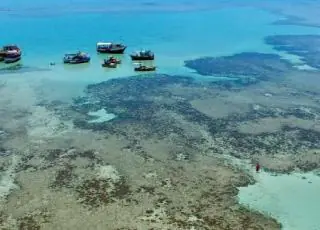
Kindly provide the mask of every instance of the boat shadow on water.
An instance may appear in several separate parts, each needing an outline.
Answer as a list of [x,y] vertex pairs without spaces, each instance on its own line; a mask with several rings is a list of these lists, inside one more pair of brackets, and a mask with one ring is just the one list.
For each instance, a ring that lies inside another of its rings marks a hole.
[[87,70],[90,66],[90,63],[82,63],[80,64],[72,64],[70,65],[62,64],[64,70],[71,71]]
[[119,60],[123,61],[125,58],[126,57],[122,54],[112,54],[102,53],[98,53],[97,56],[99,61],[103,61],[105,59],[110,59],[108,58],[113,57]]
[[0,63],[0,75],[10,74],[21,73],[35,72],[46,71],[51,71],[51,69],[49,68],[42,68],[29,66],[23,65],[21,61],[17,62],[19,63],[8,64],[4,64]]

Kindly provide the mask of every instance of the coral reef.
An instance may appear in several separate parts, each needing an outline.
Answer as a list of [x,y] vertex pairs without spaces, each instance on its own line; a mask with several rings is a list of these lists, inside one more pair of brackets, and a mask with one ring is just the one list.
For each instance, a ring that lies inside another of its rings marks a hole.
[[[277,131],[254,134],[241,132],[236,128],[243,123],[257,121],[264,119],[289,119],[293,117],[311,122],[320,115],[320,109],[316,107],[287,106],[282,108],[277,106],[267,106],[263,104],[250,104],[247,112],[231,114],[221,118],[214,118],[193,107],[191,101],[195,99],[208,98],[208,89],[218,91],[218,87],[214,83],[201,84],[194,82],[191,78],[163,75],[154,75],[154,77],[136,79],[132,78],[124,79],[119,79],[88,86],[88,97],[76,99],[71,108],[81,114],[84,120],[75,120],[75,125],[80,128],[98,130],[108,134],[124,136],[132,141],[125,148],[143,156],[147,159],[152,158],[139,144],[139,140],[132,137],[139,137],[145,139],[150,139],[154,138],[161,139],[173,138],[177,146],[181,144],[182,148],[171,151],[171,158],[178,160],[190,160],[196,152],[203,153],[229,154],[241,158],[249,158],[254,155],[266,154],[275,155],[284,153],[296,155],[306,150],[319,149],[319,132],[315,130],[310,130],[292,126],[283,126]],[[98,124],[87,123],[83,117],[92,109],[103,108],[118,115],[118,119]],[[179,93],[171,86],[188,88],[195,92],[189,94]],[[314,163],[307,167],[311,170],[317,167],[319,163]],[[205,130],[206,135],[199,133],[200,129]],[[302,169],[306,170],[306,163]],[[310,93],[307,93],[308,98]]]
[[209,76],[219,76],[236,78],[239,83],[247,85],[261,81],[266,81],[271,80],[275,81],[284,77],[286,72],[290,71],[292,69],[292,65],[288,61],[284,60],[279,56],[274,54],[257,53],[251,52],[253,53],[241,53],[230,56],[214,57],[208,57],[185,61],[185,66],[194,70],[198,73],[202,75]]
[[276,50],[280,51],[284,51],[297,56],[301,57],[302,61],[312,67],[319,69],[320,65],[320,60],[319,56],[320,52],[317,48],[320,44],[320,35],[275,35],[273,36],[269,36],[264,39],[266,43],[273,46]]
[[119,180],[115,183],[108,179],[98,179],[94,178],[92,179],[88,179],[84,181],[78,186],[75,189],[78,194],[79,202],[89,207],[99,207],[99,206],[114,202],[117,199],[123,199],[127,197],[130,193],[129,187],[124,179]]

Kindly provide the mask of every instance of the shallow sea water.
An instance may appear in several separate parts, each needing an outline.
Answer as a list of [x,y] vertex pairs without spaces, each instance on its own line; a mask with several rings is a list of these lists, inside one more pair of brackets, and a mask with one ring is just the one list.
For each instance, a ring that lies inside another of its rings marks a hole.
[[320,188],[320,176],[312,173],[303,174],[297,173],[286,175],[272,175],[268,173],[262,172],[256,175],[257,183],[246,187],[240,188],[239,197],[239,202],[247,206],[252,209],[259,210],[272,216],[279,220],[283,225],[283,230],[300,230],[304,229],[315,230],[319,230],[320,228],[319,210],[320,198],[319,194]]
[[[53,100],[68,100],[81,95],[86,85],[103,81],[114,78],[136,75],[133,71],[133,65],[127,54],[141,48],[150,48],[157,54],[155,64],[158,68],[158,73],[179,74],[199,77],[183,66],[184,60],[206,56],[231,55],[238,52],[251,51],[277,53],[271,47],[264,44],[263,38],[268,35],[281,34],[320,34],[320,29],[297,26],[279,26],[271,25],[278,17],[267,12],[251,8],[223,9],[212,11],[163,11],[159,10],[155,12],[102,12],[96,13],[88,12],[64,14],[38,15],[32,7],[38,2],[33,1],[33,6],[26,11],[12,12],[0,11],[0,18],[1,44],[16,43],[22,47],[24,54],[22,64],[30,67],[49,68],[50,71],[33,72],[12,74],[0,74],[0,80],[10,82],[17,87],[28,84],[33,91],[27,90],[19,90],[19,97],[22,105],[24,101],[33,102],[35,96],[42,99]],[[308,183],[309,178],[303,181],[299,175],[273,177],[265,173],[260,173],[257,184],[240,190],[239,201],[244,204],[249,204],[252,208],[271,213],[281,221],[287,229],[319,229],[313,224],[320,224],[316,216],[320,209],[315,205],[320,203],[317,192],[320,188],[320,178],[311,176],[312,184]],[[102,41],[119,41],[129,45],[126,54],[122,56],[123,63],[119,68],[110,70],[101,68],[101,62],[105,56],[95,54],[95,42]],[[63,54],[78,50],[87,52],[92,56],[91,64],[68,66],[61,64]],[[27,7],[27,1],[4,1],[0,6],[13,8],[20,6]],[[281,55],[295,62],[300,61],[295,57],[284,54]],[[62,4],[62,2],[51,1],[46,4]],[[49,66],[49,62],[55,62],[56,66]],[[89,2],[83,1],[84,6]]]

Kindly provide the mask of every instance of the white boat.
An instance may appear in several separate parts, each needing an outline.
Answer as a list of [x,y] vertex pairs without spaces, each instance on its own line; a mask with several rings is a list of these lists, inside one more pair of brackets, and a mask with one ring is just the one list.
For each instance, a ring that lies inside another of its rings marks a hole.
[[104,42],[98,42],[96,45],[97,52],[102,53],[106,53],[121,54],[125,52],[126,46],[120,43]]

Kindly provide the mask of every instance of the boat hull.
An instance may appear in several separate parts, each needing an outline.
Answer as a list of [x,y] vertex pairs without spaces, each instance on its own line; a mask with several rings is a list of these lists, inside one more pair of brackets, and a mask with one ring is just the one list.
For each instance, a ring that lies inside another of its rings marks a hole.
[[126,48],[127,47],[123,47],[123,48],[116,49],[104,48],[97,48],[97,52],[100,53],[116,54],[123,54]]
[[105,59],[104,62],[104,64],[111,64],[109,63],[121,64],[122,63],[121,60],[117,59],[113,60],[109,60]]
[[4,62],[5,64],[9,64],[17,62],[21,60],[21,56],[16,56],[18,57],[8,57],[4,58]]
[[115,63],[107,63],[109,64],[104,63],[103,62],[102,67],[109,68],[116,68],[117,66],[117,64]]
[[90,62],[90,58],[83,58],[81,59],[74,59],[68,60],[70,59],[64,59],[64,63],[67,64],[79,64],[88,63]]
[[138,67],[134,68],[135,71],[140,72],[146,72],[155,71],[156,69],[156,67]]
[[132,60],[141,61],[154,60],[154,56],[146,56],[148,57],[142,56],[138,56],[130,55]]

